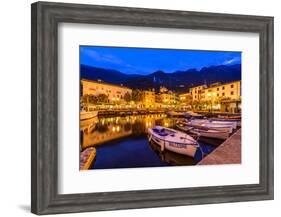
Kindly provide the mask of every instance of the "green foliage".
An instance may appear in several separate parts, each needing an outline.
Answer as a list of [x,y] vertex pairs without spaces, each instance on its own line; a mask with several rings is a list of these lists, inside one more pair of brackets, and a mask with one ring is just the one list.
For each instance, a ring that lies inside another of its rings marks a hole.
[[108,96],[105,94],[100,94],[96,96],[97,100],[97,103],[100,104],[108,103],[109,101]]
[[131,97],[133,101],[138,102],[142,101],[143,95],[143,93],[139,90],[133,90],[132,93],[132,97]]
[[132,99],[132,95],[128,92],[126,92],[124,96],[124,100],[127,102],[130,102]]

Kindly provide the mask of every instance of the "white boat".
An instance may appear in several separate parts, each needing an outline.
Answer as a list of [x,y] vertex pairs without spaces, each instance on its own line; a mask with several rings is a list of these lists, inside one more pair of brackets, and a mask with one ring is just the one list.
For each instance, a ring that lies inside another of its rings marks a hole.
[[220,139],[224,140],[228,138],[229,137],[229,133],[228,132],[224,132],[217,130],[210,129],[206,130],[195,128],[194,128],[189,131],[189,132],[193,134],[195,134],[199,136],[210,138]]
[[98,111],[80,111],[80,120],[85,120],[93,118],[97,116],[98,115]]
[[241,119],[233,119],[235,118],[231,119],[217,118],[211,118],[210,121],[215,122],[216,121],[217,122],[226,123],[224,122],[236,123],[238,127],[241,127]]
[[212,138],[225,140],[226,139],[229,137],[229,131],[223,131],[214,129],[206,128],[199,128],[188,126],[187,126],[184,124],[180,123],[176,125],[178,129],[184,132],[189,133],[202,137]]
[[190,120],[191,123],[195,124],[212,125],[216,126],[216,125],[220,126],[224,126],[231,127],[234,129],[238,128],[237,127],[237,122],[221,121],[216,121],[205,119],[193,119],[195,120]]
[[163,151],[166,149],[173,152],[185,155],[192,157],[194,157],[197,150],[199,146],[196,140],[195,140],[190,136],[184,133],[172,129],[159,126],[155,126],[154,128],[149,128],[148,131],[148,137],[149,141],[153,141],[161,147],[161,151]]
[[231,134],[233,131],[233,127],[228,125],[221,125],[209,123],[202,123],[188,122],[183,123],[188,127],[190,127],[206,130],[215,130],[223,132],[227,132]]
[[241,115],[240,114],[238,115],[218,115],[218,119],[225,120],[241,120]]
[[176,123],[176,126],[179,130],[187,133],[192,129],[195,127],[187,126],[186,125],[182,123],[178,123],[177,125]]

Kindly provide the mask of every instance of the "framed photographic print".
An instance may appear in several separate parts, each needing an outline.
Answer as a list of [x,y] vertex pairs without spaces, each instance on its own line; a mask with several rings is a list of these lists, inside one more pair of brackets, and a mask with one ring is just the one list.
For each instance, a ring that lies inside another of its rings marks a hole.
[[132,8],[43,2],[32,3],[32,193],[31,209],[34,214],[45,214],[184,205],[273,199],[273,30],[273,17]]

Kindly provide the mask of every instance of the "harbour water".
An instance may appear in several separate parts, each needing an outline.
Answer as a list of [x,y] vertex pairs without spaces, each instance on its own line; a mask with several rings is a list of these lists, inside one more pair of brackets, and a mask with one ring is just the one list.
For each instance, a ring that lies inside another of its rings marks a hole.
[[[102,169],[125,168],[152,167],[190,165],[196,164],[201,159],[194,159],[190,157],[174,153],[166,150],[161,152],[160,147],[156,144],[149,142],[147,138],[147,129],[156,125],[172,128],[176,129],[176,124],[177,118],[169,118],[164,114],[148,114],[144,115],[136,115],[112,117],[98,117],[87,120],[80,123],[80,150],[83,150],[89,147],[95,147],[96,151],[96,157],[91,169]],[[205,141],[199,141],[201,147],[206,154],[210,153],[217,147]]]

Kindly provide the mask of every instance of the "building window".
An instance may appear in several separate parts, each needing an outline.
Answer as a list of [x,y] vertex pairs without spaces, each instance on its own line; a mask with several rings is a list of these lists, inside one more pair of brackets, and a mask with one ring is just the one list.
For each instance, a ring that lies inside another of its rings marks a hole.
[[219,93],[217,93],[217,97],[219,97]]
[[225,93],[222,93],[222,96],[225,96]]
[[222,89],[223,90],[226,88],[223,86]]
[[234,93],[235,92],[231,91],[231,95],[234,95]]
[[208,92],[211,92],[211,90],[208,90]]
[[219,91],[219,88],[217,88],[217,91]]
[[235,86],[232,84],[231,87],[232,88]]

